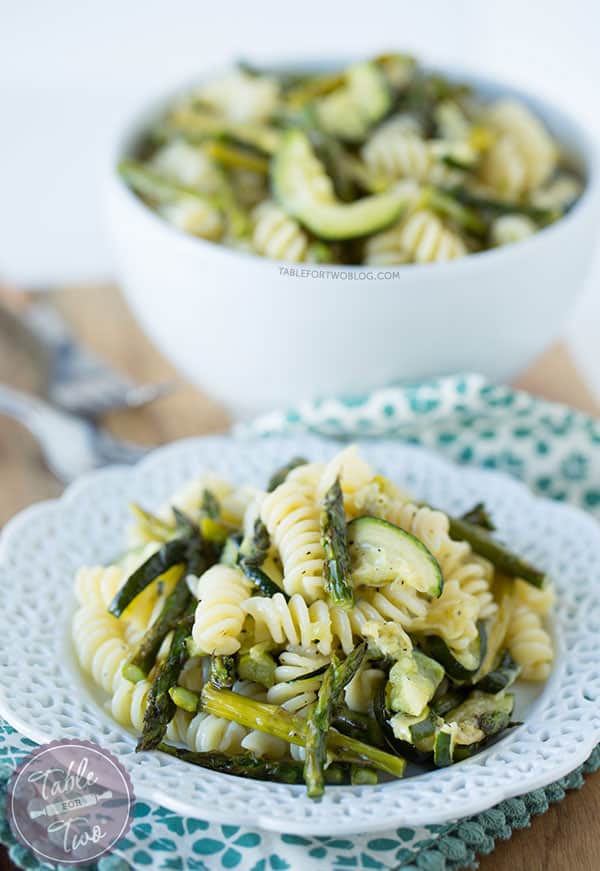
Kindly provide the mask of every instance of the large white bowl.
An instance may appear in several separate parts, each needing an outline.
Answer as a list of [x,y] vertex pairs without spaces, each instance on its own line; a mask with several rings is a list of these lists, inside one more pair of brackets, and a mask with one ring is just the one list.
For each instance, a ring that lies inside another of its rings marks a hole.
[[114,251],[117,277],[137,318],[161,351],[191,379],[223,402],[235,415],[243,415],[300,399],[329,394],[356,394],[391,381],[463,370],[478,370],[493,379],[510,379],[542,350],[560,329],[588,270],[598,232],[600,216],[600,163],[596,145],[577,121],[548,103],[489,81],[452,71],[487,95],[515,95],[530,105],[580,165],[588,181],[583,196],[566,217],[523,242],[444,264],[398,266],[382,271],[365,267],[296,267],[300,274],[292,275],[282,264],[181,233],[151,211],[119,178],[114,168],[121,158],[130,154],[152,121],[159,117],[173,95],[145,109],[125,128],[114,150],[108,187],[108,228]]

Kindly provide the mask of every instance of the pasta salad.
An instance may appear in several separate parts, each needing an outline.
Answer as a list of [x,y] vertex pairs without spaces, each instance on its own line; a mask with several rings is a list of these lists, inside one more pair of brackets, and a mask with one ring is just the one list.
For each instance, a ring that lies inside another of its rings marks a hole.
[[543,121],[522,101],[512,98],[487,100],[467,86],[421,68],[411,56],[387,54],[337,70],[313,74],[260,70],[243,63],[226,75],[196,88],[173,102],[119,169],[124,180],[149,206],[171,224],[187,233],[280,261],[323,263],[387,265],[447,261],[472,253],[524,239],[565,214],[582,193],[582,182]]
[[448,766],[474,754],[513,724],[514,695],[511,689],[516,680],[545,681],[553,663],[553,645],[544,621],[554,599],[546,575],[496,540],[492,520],[482,503],[458,518],[416,501],[386,477],[376,474],[352,445],[323,465],[297,458],[275,473],[264,490],[234,485],[211,474],[189,484],[155,514],[135,504],[130,548],[118,565],[80,568],[74,584],[78,605],[72,624],[73,643],[81,666],[107,694],[107,707],[117,721],[138,734],[137,751],[159,750],[205,768],[252,778],[305,784],[309,796],[319,798],[327,784],[373,784],[382,776],[403,777],[407,759],[425,766]]

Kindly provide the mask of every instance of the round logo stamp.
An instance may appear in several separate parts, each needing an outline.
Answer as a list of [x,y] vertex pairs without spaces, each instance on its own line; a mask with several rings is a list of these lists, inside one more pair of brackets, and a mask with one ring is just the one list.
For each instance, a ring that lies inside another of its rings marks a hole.
[[126,833],[131,824],[135,799],[131,781],[124,768],[112,754],[90,741],[60,740],[40,746],[25,759],[12,775],[7,793],[7,815],[12,831],[18,840],[45,861],[74,866],[90,863],[109,853]]

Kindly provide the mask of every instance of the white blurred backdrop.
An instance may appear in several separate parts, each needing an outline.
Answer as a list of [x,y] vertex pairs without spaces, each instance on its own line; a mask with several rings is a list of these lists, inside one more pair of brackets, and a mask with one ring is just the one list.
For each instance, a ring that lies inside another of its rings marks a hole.
[[[0,279],[31,287],[108,279],[112,270],[102,231],[100,201],[107,156],[115,127],[145,98],[242,56],[259,63],[289,57],[364,55],[388,49],[408,50],[433,63],[450,63],[475,69],[556,99],[587,122],[600,139],[598,92],[600,81],[600,4],[595,0],[511,0],[483,3],[479,0],[420,0],[416,3],[403,0],[335,0],[301,0],[297,3],[266,0],[206,3],[195,0],[54,0],[47,4],[38,0],[0,1]],[[568,329],[570,346],[600,393],[600,262]]]

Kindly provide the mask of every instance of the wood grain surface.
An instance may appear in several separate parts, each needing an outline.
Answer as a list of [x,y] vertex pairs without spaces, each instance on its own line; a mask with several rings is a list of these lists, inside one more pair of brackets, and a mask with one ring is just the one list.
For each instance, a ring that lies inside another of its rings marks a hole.
[[[83,343],[141,382],[177,378],[179,386],[175,392],[142,410],[115,412],[107,417],[106,423],[115,434],[148,445],[163,443],[182,437],[226,430],[230,421],[216,402],[181,379],[141,333],[117,291],[113,287],[71,288],[55,294],[53,300],[68,320]],[[481,871],[594,871],[600,867],[600,777],[600,773],[590,777],[583,791],[573,793],[543,816],[536,819],[530,829],[516,833],[481,862]],[[38,500],[55,496],[61,491],[61,486],[46,469],[35,442],[19,425],[0,417],[0,526],[22,508]],[[564,402],[595,415],[600,415],[598,404],[579,376],[567,351],[561,344],[551,348],[516,384],[542,397]],[[5,330],[0,336],[0,381],[33,390],[39,389],[43,380],[20,343]],[[3,850],[0,854],[0,869],[11,868]],[[10,297],[11,307],[18,304],[16,297]]]

